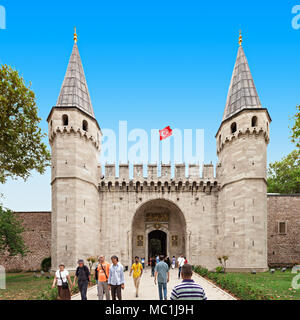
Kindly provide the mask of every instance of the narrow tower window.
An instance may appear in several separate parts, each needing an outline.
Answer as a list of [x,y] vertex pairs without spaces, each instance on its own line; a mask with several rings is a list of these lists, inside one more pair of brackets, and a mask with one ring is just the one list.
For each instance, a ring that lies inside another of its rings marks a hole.
[[68,115],[63,115],[62,118],[63,126],[68,126],[69,122],[68,117]]
[[252,124],[251,122],[252,127],[257,127],[258,123],[258,120],[256,116],[255,116],[253,117],[252,118]]
[[284,222],[279,222],[279,234],[286,234],[287,230],[286,229],[286,223]]
[[83,131],[86,131],[87,133],[88,129],[88,122],[85,120],[84,119],[82,126]]
[[235,121],[233,124],[232,122],[231,128],[231,132],[232,134],[236,132],[237,130],[237,125]]

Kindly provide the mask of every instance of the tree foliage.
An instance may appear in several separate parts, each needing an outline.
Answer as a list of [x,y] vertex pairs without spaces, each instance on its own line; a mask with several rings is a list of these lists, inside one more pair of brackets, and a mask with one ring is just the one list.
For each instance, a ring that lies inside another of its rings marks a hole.
[[287,194],[300,193],[300,148],[292,152],[281,160],[282,161],[277,161],[269,165],[268,174],[268,193],[285,193]]
[[12,211],[8,209],[4,209],[0,204],[0,254],[8,253],[11,256],[21,255],[24,256],[28,251],[24,243],[22,235],[24,229],[20,221]]
[[300,148],[300,105],[298,106],[297,107],[297,112],[295,116],[292,118],[296,121],[295,122],[292,128],[292,134],[291,138],[293,143],[295,143],[298,148]]
[[34,92],[30,88],[26,86],[23,78],[19,76],[18,72],[6,65],[0,66],[0,106],[1,110],[0,115],[0,183],[5,183],[8,177],[15,178],[20,177],[26,180],[30,175],[31,170],[36,170],[43,175],[46,168],[50,163],[50,154],[42,140],[45,136],[39,127],[39,123],[41,120],[38,116],[38,111],[36,105]]

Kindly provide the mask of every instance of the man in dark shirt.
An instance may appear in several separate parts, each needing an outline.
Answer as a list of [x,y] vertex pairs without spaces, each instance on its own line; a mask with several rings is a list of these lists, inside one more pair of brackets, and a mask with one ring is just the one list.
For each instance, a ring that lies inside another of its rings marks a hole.
[[155,257],[152,257],[151,262],[151,269],[152,273],[151,276],[154,277],[155,273],[156,259]]
[[83,260],[79,260],[78,262],[78,266],[76,270],[74,281],[74,287],[76,283],[77,278],[78,280],[78,285],[82,300],[87,300],[87,291],[88,285],[91,280],[90,273],[88,267],[84,265],[84,261]]

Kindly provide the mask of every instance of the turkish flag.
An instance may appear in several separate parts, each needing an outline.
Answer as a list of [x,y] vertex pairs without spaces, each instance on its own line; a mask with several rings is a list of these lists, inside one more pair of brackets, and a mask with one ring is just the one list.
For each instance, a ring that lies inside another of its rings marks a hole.
[[167,138],[171,136],[172,136],[172,134],[173,130],[169,127],[171,126],[169,126],[164,129],[159,131],[160,135],[160,140],[166,139]]

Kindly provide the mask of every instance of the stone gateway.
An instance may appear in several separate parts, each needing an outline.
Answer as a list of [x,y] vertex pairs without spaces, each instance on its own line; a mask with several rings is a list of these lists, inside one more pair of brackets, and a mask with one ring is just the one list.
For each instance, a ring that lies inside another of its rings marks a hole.
[[216,147],[218,158],[215,177],[213,165],[204,165],[202,174],[198,165],[189,165],[189,177],[185,176],[185,164],[175,164],[175,176],[171,177],[171,165],[162,164],[162,175],[158,176],[158,166],[149,164],[147,177],[143,177],[143,165],[134,165],[133,179],[129,179],[129,166],[125,163],[120,165],[117,178],[115,165],[107,165],[103,174],[98,160],[101,149],[101,129],[95,117],[76,40],[57,103],[52,109],[48,117],[49,129],[49,139],[52,151],[52,233],[52,269],[56,269],[59,263],[64,262],[68,270],[75,270],[77,259],[102,254],[108,257],[114,254],[118,255],[123,265],[130,265],[136,255],[147,258],[159,254],[178,257],[181,253],[187,256],[191,264],[199,264],[211,269],[219,265],[217,257],[225,255],[229,256],[228,269],[234,271],[247,271],[252,269],[263,271],[267,269],[267,185],[266,181],[267,149],[271,119],[267,110],[261,105],[242,45],[240,44],[231,82],[223,118],[216,135]]

